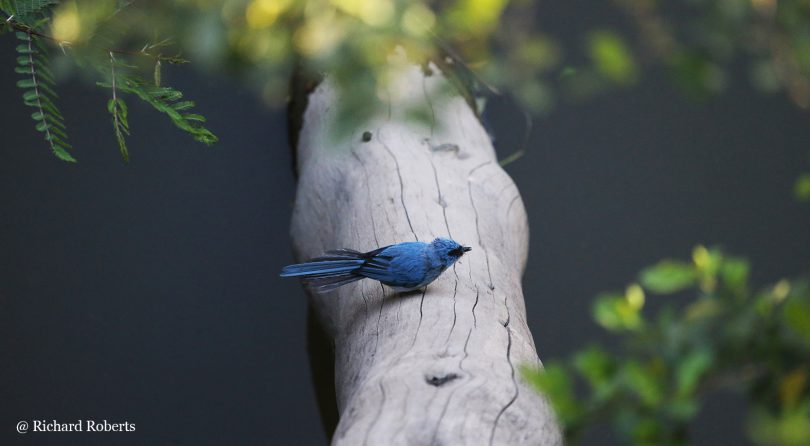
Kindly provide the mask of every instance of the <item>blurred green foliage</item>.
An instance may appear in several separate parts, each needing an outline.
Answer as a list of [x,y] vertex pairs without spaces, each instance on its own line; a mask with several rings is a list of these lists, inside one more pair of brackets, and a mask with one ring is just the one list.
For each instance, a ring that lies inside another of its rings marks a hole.
[[810,173],[805,173],[800,176],[797,180],[795,184],[794,192],[797,199],[801,201],[810,201]]
[[[718,392],[729,391],[744,395],[748,404],[748,420],[741,428],[756,445],[805,445],[810,444],[810,303],[810,281],[803,279],[793,281],[783,280],[756,293],[749,288],[749,264],[743,259],[725,254],[719,250],[699,246],[694,249],[691,261],[665,260],[641,271],[638,283],[630,284],[624,292],[602,295],[594,302],[593,313],[595,321],[621,339],[621,348],[611,349],[591,345],[573,354],[569,360],[547,362],[545,370],[525,369],[524,376],[548,397],[565,429],[568,440],[575,442],[584,431],[598,423],[609,424],[628,444],[649,445],[689,444],[688,425],[699,413],[702,404]],[[651,316],[643,312],[647,292],[654,295],[651,299],[674,299],[662,296],[675,293],[682,298]],[[696,297],[684,301],[692,293]]]
[[802,108],[810,106],[810,3],[806,0],[685,0],[661,3],[651,0],[613,0],[610,4],[632,25],[619,29],[604,24],[582,34],[577,45],[540,27],[544,12],[537,1],[523,0],[179,0],[170,2],[113,0],[0,0],[4,23],[0,30],[33,31],[35,40],[47,41],[52,55],[72,62],[55,64],[111,85],[110,51],[121,64],[134,68],[128,75],[161,84],[161,64],[191,60],[202,69],[236,74],[270,104],[280,104],[287,98],[290,75],[298,65],[317,73],[329,72],[344,91],[340,114],[359,121],[383,107],[391,74],[386,62],[394,47],[403,47],[413,62],[449,61],[463,72],[464,87],[477,94],[492,94],[505,86],[519,104],[535,114],[550,112],[559,101],[582,100],[611,89],[635,86],[650,67],[661,66],[669,70],[675,82],[690,96],[701,97],[722,91],[728,83],[726,71],[746,65],[753,85],[764,92],[784,91],[789,99]]

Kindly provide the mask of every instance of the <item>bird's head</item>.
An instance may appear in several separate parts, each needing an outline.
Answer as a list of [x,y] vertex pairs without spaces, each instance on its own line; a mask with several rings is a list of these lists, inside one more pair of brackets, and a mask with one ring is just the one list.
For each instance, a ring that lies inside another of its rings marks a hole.
[[471,251],[471,247],[462,246],[453,240],[446,238],[437,238],[430,244],[434,250],[445,263],[448,266],[457,261],[465,253]]

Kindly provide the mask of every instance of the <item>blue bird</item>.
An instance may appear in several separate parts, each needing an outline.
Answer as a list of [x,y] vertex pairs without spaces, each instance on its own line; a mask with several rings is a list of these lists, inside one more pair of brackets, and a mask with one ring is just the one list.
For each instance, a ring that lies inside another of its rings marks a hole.
[[305,263],[295,264],[284,267],[280,275],[284,277],[301,277],[304,284],[319,292],[331,291],[343,285],[367,278],[376,280],[399,291],[411,291],[423,288],[434,280],[464,254],[472,249],[447,238],[437,238],[430,243],[420,242],[405,242],[384,247],[364,253],[348,249],[328,251],[322,256],[314,258]]

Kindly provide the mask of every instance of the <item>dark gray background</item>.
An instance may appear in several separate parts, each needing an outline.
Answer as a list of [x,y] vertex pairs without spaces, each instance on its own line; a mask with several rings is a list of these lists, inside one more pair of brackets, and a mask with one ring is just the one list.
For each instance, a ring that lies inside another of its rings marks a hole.
[[[294,186],[283,110],[269,110],[232,80],[202,77],[191,69],[170,69],[165,77],[196,101],[222,142],[209,149],[194,142],[157,114],[131,100],[131,165],[121,163],[105,108],[106,92],[74,81],[60,86],[61,102],[79,163],[71,166],[53,158],[34,126],[14,84],[12,37],[0,38],[0,99],[2,103],[0,187],[0,443],[39,444],[290,444],[322,444],[326,438],[318,419],[305,344],[306,299],[297,282],[276,277],[280,267],[292,260],[288,229]],[[537,120],[526,157],[507,168],[523,194],[531,224],[531,251],[524,284],[529,322],[543,360],[563,357],[581,345],[607,336],[590,321],[589,302],[598,291],[624,288],[641,268],[665,256],[687,256],[696,243],[717,244],[752,259],[755,283],[762,284],[809,269],[810,211],[792,199],[792,183],[801,171],[810,170],[810,119],[780,96],[761,96],[748,89],[745,72],[732,74],[728,93],[701,104],[690,103],[674,90],[663,73],[652,73],[637,88],[605,95],[578,106],[562,106],[546,119]],[[707,405],[694,433],[698,444],[737,444],[742,416],[734,396],[723,396]],[[18,419],[89,419],[136,422],[136,434],[14,434]],[[497,103],[490,114],[503,157],[516,149],[523,131],[519,110]],[[570,37],[598,22],[601,12],[590,9],[588,15],[571,8],[547,20],[546,29]],[[611,443],[597,431],[590,443]]]

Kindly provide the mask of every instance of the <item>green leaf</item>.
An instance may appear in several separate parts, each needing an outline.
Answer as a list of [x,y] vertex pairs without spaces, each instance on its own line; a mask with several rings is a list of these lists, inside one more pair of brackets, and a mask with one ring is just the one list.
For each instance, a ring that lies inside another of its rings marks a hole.
[[687,395],[693,392],[697,386],[700,379],[712,365],[713,359],[711,352],[705,349],[693,351],[680,360],[676,369],[676,384],[677,392],[682,395]]
[[543,369],[523,369],[523,376],[542,393],[548,398],[557,415],[564,424],[572,424],[579,416],[582,410],[575,397],[573,385],[567,371],[561,365],[550,363]]
[[683,262],[672,260],[663,260],[657,264],[642,270],[639,279],[642,285],[647,289],[655,293],[664,294],[668,294],[673,293],[694,285],[696,281],[696,272],[693,266]]
[[632,54],[620,36],[612,31],[597,31],[590,34],[588,41],[588,51],[597,71],[605,77],[618,84],[627,85],[634,83],[638,77],[638,70]]
[[[160,112],[165,113],[176,126],[190,134],[195,140],[210,145],[218,141],[218,137],[200,124],[206,121],[202,115],[185,112],[194,104],[190,101],[176,102],[183,97],[182,93],[170,87],[156,87],[137,77],[123,75],[118,77],[121,81],[118,85],[118,91],[134,94]],[[110,83],[98,82],[97,85],[107,88],[113,87]]]
[[36,102],[39,98],[39,96],[37,92],[33,90],[30,90],[23,93],[23,97],[24,101],[29,102]]
[[747,261],[743,259],[733,257],[729,257],[724,260],[720,268],[720,274],[723,280],[729,288],[740,290],[744,289],[746,286],[749,274],[750,267]]
[[25,89],[30,88],[34,88],[37,86],[35,82],[31,79],[22,79],[17,82],[17,87]]
[[804,340],[810,346],[810,303],[805,299],[793,298],[789,298],[783,309],[783,313],[787,326]]
[[804,173],[797,179],[794,188],[794,194],[796,198],[800,201],[810,201],[810,173]]
[[638,362],[633,360],[626,363],[623,371],[626,386],[640,398],[643,403],[648,406],[655,406],[662,402],[664,396],[663,383],[659,380],[654,371],[651,367],[645,366]]
[[204,116],[197,114],[193,114],[189,113],[184,115],[184,118],[187,120],[201,122],[206,122],[206,118]]
[[177,103],[172,106],[175,110],[180,111],[181,111],[193,108],[195,104],[193,101],[182,101]]
[[53,145],[52,148],[54,154],[60,159],[64,161],[76,163],[76,159],[71,156],[64,148],[59,145]]
[[573,361],[574,369],[583,376],[593,389],[598,389],[605,385],[612,377],[614,368],[613,360],[604,350],[596,346],[592,346],[575,354]]
[[644,324],[640,314],[640,307],[634,305],[628,301],[626,295],[610,294],[597,297],[592,310],[593,317],[600,325],[609,330],[634,330],[639,328]]

